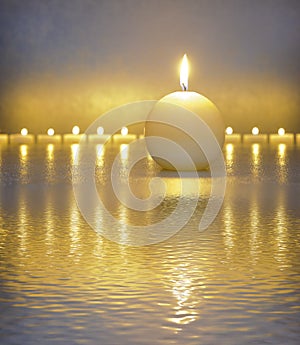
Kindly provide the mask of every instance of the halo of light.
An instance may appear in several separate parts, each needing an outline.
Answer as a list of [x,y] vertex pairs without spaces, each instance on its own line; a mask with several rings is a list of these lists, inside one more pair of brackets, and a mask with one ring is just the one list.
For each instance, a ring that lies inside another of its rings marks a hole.
[[26,128],[22,128],[20,133],[21,133],[22,136],[26,136],[28,133],[28,129]]
[[49,128],[47,131],[47,133],[49,136],[53,136],[55,132],[53,128]]
[[252,134],[254,135],[258,135],[259,133],[259,128],[257,127],[253,127],[252,130]]
[[279,128],[278,131],[278,135],[282,136],[283,135],[285,134],[285,129],[283,128]]
[[126,127],[122,127],[121,131],[121,135],[126,136],[128,133],[128,128]]
[[103,135],[104,133],[104,128],[101,126],[97,128],[97,134],[99,135]]
[[80,129],[76,124],[72,129],[72,134],[77,135],[80,133]]
[[233,134],[233,128],[229,126],[230,127],[227,127],[225,131],[227,135],[229,135]]

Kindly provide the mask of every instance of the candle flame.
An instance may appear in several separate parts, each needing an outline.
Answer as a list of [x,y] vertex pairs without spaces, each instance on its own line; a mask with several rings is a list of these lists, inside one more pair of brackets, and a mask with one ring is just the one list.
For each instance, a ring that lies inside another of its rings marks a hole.
[[188,89],[188,61],[187,56],[188,55],[184,54],[181,65],[180,74],[180,84],[184,92],[185,91]]

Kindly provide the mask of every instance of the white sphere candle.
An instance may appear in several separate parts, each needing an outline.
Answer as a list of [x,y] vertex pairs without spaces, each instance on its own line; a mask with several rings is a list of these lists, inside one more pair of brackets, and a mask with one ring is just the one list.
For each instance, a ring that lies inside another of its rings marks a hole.
[[[188,171],[204,169],[208,167],[208,155],[211,160],[218,156],[218,151],[214,145],[209,147],[210,136],[214,135],[216,140],[221,148],[224,142],[225,136],[224,132],[225,128],[222,118],[218,109],[210,100],[198,93],[191,91],[187,91],[188,81],[188,69],[187,58],[185,54],[182,64],[180,77],[180,81],[183,91],[178,91],[167,95],[159,100],[148,115],[145,127],[145,133],[147,149],[154,160],[164,169]],[[174,142],[185,150],[190,159],[186,159],[186,155],[180,154],[168,146],[157,144],[151,140],[146,139],[151,136],[163,138]],[[203,145],[206,147],[205,152],[201,149]],[[200,145],[195,142],[195,137]]]

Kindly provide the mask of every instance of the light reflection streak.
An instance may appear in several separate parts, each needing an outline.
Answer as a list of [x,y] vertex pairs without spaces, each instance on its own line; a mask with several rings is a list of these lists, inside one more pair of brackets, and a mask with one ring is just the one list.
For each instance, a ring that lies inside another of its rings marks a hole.
[[20,200],[18,212],[18,221],[19,225],[18,232],[18,237],[20,241],[19,244],[18,248],[19,250],[19,254],[21,257],[26,255],[28,244],[28,239],[27,226],[28,222],[27,220],[28,216],[28,212],[25,200],[22,193],[20,193]]
[[96,144],[96,164],[98,167],[102,167],[104,164],[105,148],[106,147],[102,144],[98,144],[97,146]]
[[251,224],[250,231],[250,253],[253,265],[257,263],[258,259],[259,248],[260,242],[258,238],[259,234],[259,231],[261,227],[260,218],[257,200],[255,199],[254,199],[251,204],[250,209],[250,226]]
[[281,183],[285,183],[287,180],[287,168],[286,149],[286,144],[279,144],[278,147],[277,158],[277,162],[278,170],[279,180]]
[[[98,206],[95,210],[95,219],[94,224],[96,224],[96,229],[98,234],[102,234],[101,233],[103,230],[103,210],[102,208]],[[97,236],[94,247],[93,252],[94,255],[99,258],[102,258],[103,254],[103,237],[101,236]]]
[[234,151],[234,147],[232,143],[227,143],[225,149],[225,156],[226,160],[227,172],[229,173],[233,171],[233,163]]
[[54,231],[55,223],[54,219],[53,202],[51,196],[52,195],[48,193],[46,201],[47,207],[45,218],[46,226],[46,235],[45,239],[46,249],[46,254],[51,257],[53,254],[55,235]]
[[261,164],[261,160],[260,145],[256,143],[254,144],[252,144],[252,174],[256,177],[258,177],[259,173],[259,168]]
[[21,181],[24,182],[27,180],[28,174],[28,145],[24,144],[22,144],[21,146],[20,144],[19,152],[20,170],[19,170]]
[[75,258],[73,260],[78,261],[80,257],[82,252],[80,251],[81,245],[80,236],[79,238],[80,226],[79,227],[80,222],[79,211],[76,204],[74,199],[72,195],[72,200],[70,200],[71,205],[70,206],[70,255]]
[[53,157],[54,145],[50,143],[50,144],[47,145],[47,158],[49,161],[53,161]]
[[129,145],[127,144],[121,144],[120,147],[120,155],[122,162],[124,162],[128,160],[129,152]]
[[[171,321],[178,325],[186,325],[196,320],[199,316],[197,310],[199,310],[199,295],[197,300],[193,294],[193,290],[195,289],[195,285],[190,277],[193,276],[190,266],[189,268],[185,262],[178,267],[175,268],[172,281],[173,282],[172,291],[173,296],[176,298],[177,304],[175,308],[175,317],[171,317],[170,320]],[[177,328],[178,331],[182,330],[182,327]]]
[[287,243],[288,237],[287,239],[288,223],[287,218],[286,211],[285,207],[284,207],[282,198],[280,198],[278,208],[276,209],[275,220],[276,225],[274,234],[275,236],[276,249],[275,254],[276,259],[283,265],[285,265],[287,261]]
[[77,142],[76,144],[72,144],[71,147],[71,164],[74,165],[78,165],[79,159],[79,145]]
[[234,230],[233,217],[233,213],[230,204],[228,204],[224,209],[224,241],[226,253],[228,257],[228,258],[232,256],[233,252],[234,243],[233,228]]
[[52,182],[53,181],[55,176],[54,169],[54,145],[52,144],[48,144],[46,148],[46,178],[48,182]]

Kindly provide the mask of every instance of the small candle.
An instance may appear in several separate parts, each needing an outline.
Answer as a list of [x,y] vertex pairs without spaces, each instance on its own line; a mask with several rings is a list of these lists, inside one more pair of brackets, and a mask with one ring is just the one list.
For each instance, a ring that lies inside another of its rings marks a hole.
[[134,134],[129,134],[128,128],[126,127],[122,127],[120,133],[122,134],[114,134],[113,137],[113,141],[117,143],[128,143],[136,139],[138,137]]
[[267,134],[260,134],[259,128],[257,127],[253,127],[252,130],[252,134],[245,134],[243,137],[243,142],[246,143],[265,143],[268,141],[268,137]]
[[78,143],[82,140],[80,139],[86,140],[86,135],[84,134],[80,134],[80,130],[79,126],[75,125],[72,129],[72,134],[65,134],[63,135],[63,139],[64,143]]
[[[219,150],[213,145],[207,145],[212,140],[209,129],[212,131],[220,147],[223,146],[225,136],[224,131],[224,124],[218,109],[210,100],[196,92],[188,91],[188,63],[186,53],[182,61],[180,73],[180,84],[183,90],[171,93],[159,100],[150,113],[146,121],[145,130],[146,145],[151,156],[162,168],[172,170],[193,171],[196,167],[197,171],[208,167],[207,153],[211,159],[217,157]],[[179,149],[171,149],[171,145],[166,145],[147,140],[151,136],[165,139],[165,143],[171,142],[175,143],[184,150],[188,154],[179,154]],[[201,145],[206,146],[206,151],[205,155],[193,138],[195,138],[200,141]]]
[[37,137],[37,142],[40,143],[61,143],[62,141],[62,136],[58,134],[55,134],[55,132],[53,128],[49,128],[47,131],[47,134],[39,134]]
[[88,142],[93,143],[103,143],[111,139],[111,135],[109,134],[105,134],[104,128],[101,126],[97,128],[97,134],[89,134],[88,137]]
[[19,134],[11,134],[9,137],[10,144],[11,143],[29,144],[35,142],[35,138],[33,134],[29,134],[28,129],[26,128],[22,128]]
[[270,143],[280,143],[293,144],[294,142],[294,134],[290,133],[286,133],[284,128],[279,128],[278,130],[278,134],[270,134],[269,139]]
[[225,143],[234,143],[241,142],[241,134],[234,133],[233,128],[231,127],[227,127],[225,131]]

